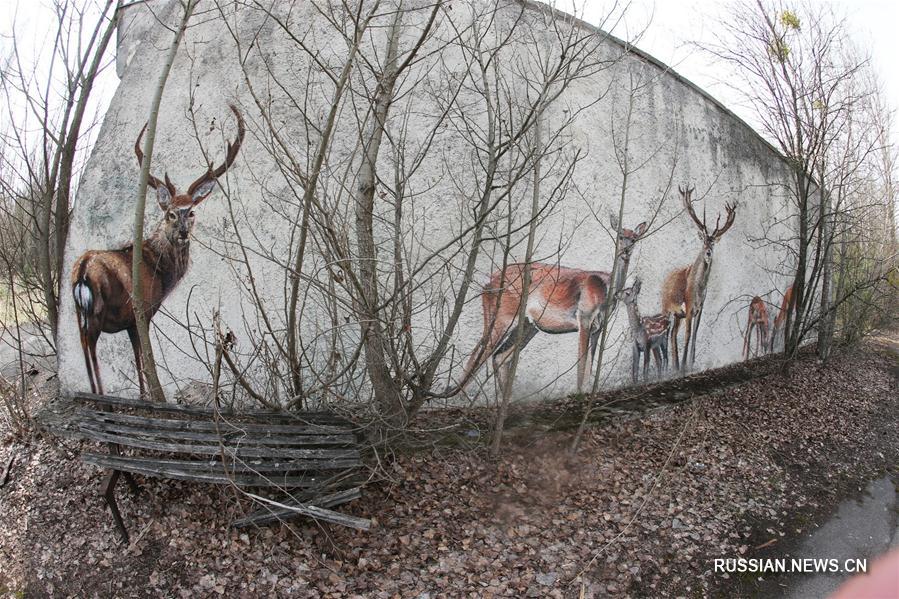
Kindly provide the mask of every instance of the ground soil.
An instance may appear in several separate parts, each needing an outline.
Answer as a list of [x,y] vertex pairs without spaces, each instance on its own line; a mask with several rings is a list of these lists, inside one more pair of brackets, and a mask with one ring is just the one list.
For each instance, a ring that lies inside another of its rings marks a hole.
[[360,532],[303,521],[248,531],[232,531],[228,524],[248,510],[249,504],[229,489],[137,477],[144,491],[136,498],[122,490],[120,502],[134,541],[122,548],[99,493],[102,473],[80,462],[77,455],[91,444],[45,433],[19,438],[7,433],[0,449],[0,469],[15,454],[10,480],[0,491],[0,595],[39,597],[363,596],[368,597],[507,596],[770,596],[772,581],[713,574],[711,561],[717,557],[778,556],[866,481],[898,472],[899,446],[896,334],[839,351],[826,366],[807,353],[784,374],[774,358],[646,387],[602,395],[577,454],[566,452],[585,400],[574,398],[517,411],[501,459],[489,459],[482,438],[490,414],[477,410],[424,414],[429,430],[414,436],[406,448],[381,458],[378,476],[346,512],[375,519],[372,531]]

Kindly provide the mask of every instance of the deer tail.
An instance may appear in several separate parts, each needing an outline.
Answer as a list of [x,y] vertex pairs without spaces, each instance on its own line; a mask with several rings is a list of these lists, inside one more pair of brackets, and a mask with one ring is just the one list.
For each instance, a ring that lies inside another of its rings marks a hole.
[[86,275],[87,264],[88,260],[82,260],[79,266],[78,274],[73,285],[73,297],[76,309],[80,316],[84,319],[78,318],[82,322],[82,326],[86,326],[87,321],[87,317],[93,315],[95,303],[95,297],[89,280]]

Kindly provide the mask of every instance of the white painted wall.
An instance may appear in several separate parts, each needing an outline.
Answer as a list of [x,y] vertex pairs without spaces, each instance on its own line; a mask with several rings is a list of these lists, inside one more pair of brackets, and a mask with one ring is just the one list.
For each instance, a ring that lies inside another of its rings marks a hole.
[[[611,67],[574,84],[550,108],[542,125],[552,133],[567,116],[578,112],[577,121],[557,138],[566,155],[582,154],[567,192],[540,224],[536,256],[544,260],[582,269],[610,270],[614,243],[604,228],[622,190],[613,148],[621,138],[631,76],[646,84],[635,99],[630,135],[632,160],[647,163],[629,178],[624,225],[632,228],[663,202],[651,235],[637,245],[628,274],[643,279],[640,307],[645,315],[659,311],[662,280],[671,269],[690,264],[702,247],[691,220],[682,212],[676,186],[691,183],[712,221],[728,202],[740,202],[735,223],[716,248],[697,351],[697,368],[717,367],[740,359],[748,302],[756,294],[778,303],[787,280],[774,273],[784,271],[785,252],[771,245],[760,249],[752,240],[767,235],[788,235],[788,202],[782,187],[789,174],[785,163],[757,134],[695,87],[646,57],[632,54]],[[243,150],[225,182],[234,203],[217,190],[199,209],[192,250],[193,267],[154,319],[156,356],[166,371],[163,375],[170,396],[211,380],[205,363],[213,350],[198,334],[210,325],[214,309],[237,336],[239,349],[260,328],[245,292],[246,275],[234,267],[234,223],[247,244],[286,256],[295,214],[288,185],[266,150],[261,117],[238,63],[239,49],[224,23],[235,29],[244,53],[251,42],[266,55],[272,70],[295,96],[307,86],[323,112],[329,89],[321,73],[308,70],[308,59],[293,50],[275,24],[250,10],[234,12],[223,15],[211,9],[189,30],[164,94],[153,170],[160,176],[165,170],[182,190],[205,169],[200,145],[220,161],[225,137],[234,138],[234,124],[226,105],[232,101],[243,108],[249,130]],[[117,247],[129,242],[138,169],[132,146],[146,115],[164,50],[172,35],[140,4],[130,8],[119,42],[120,84],[80,187],[67,252],[70,265],[84,250]],[[408,215],[407,253],[415,260],[448,240],[467,209],[465,192],[474,189],[471,149],[450,126],[435,138],[435,149],[409,183],[418,195]],[[552,397],[574,391],[577,333],[537,336],[523,353],[514,389],[518,399]],[[350,200],[337,184],[356,154],[353,107],[346,106],[326,168],[327,189],[321,189],[352,224]],[[126,333],[101,336],[99,351],[106,393],[136,394],[134,367]],[[64,292],[59,348],[60,380],[64,391],[89,389],[70,295]],[[263,85],[270,79],[258,52],[251,52],[246,70],[258,93],[271,93],[271,113],[285,139],[303,156],[305,138],[283,90]],[[415,147],[436,109],[424,82],[397,101],[389,127],[399,130],[405,110],[410,110],[406,147]],[[423,346],[434,345],[429,331],[453,297],[445,287],[425,286],[416,292],[415,340]],[[322,49],[322,61],[338,65],[346,48],[306,2],[291,7],[291,23],[313,23],[306,42]],[[606,386],[629,381],[630,351],[623,305],[616,314],[604,373]],[[472,293],[455,338],[453,373],[481,336],[482,322],[480,299]],[[262,258],[252,257],[258,287],[274,315],[283,309],[284,271]],[[315,292],[305,298],[304,343],[314,352],[331,329]],[[434,86],[461,64],[459,52],[449,49],[424,60],[413,72]],[[478,266],[478,281],[485,280],[501,257],[497,245],[487,245]],[[531,194],[526,185],[516,192],[516,223],[525,221]],[[308,275],[326,283],[321,255],[312,253]],[[349,348],[359,331],[351,321],[339,329]],[[354,385],[344,386],[342,394],[365,393],[361,367]],[[177,16],[171,6],[153,5],[157,15],[172,22]],[[528,56],[512,47],[504,56],[507,66]],[[608,58],[620,54],[622,48],[610,39],[602,46]],[[463,23],[467,6],[457,3],[449,17]],[[146,216],[150,224],[161,216],[151,196]],[[258,382],[266,370],[256,362],[247,373]],[[559,176],[547,162],[547,189]],[[511,251],[512,259],[523,259],[523,243]],[[450,30],[443,20],[437,30],[442,40]],[[528,9],[532,29],[539,24],[538,15]],[[379,199],[379,210],[388,217],[391,207]],[[389,153],[384,152],[381,166],[389,171]],[[196,132],[187,107],[194,106]],[[454,256],[450,262],[457,267],[465,256]],[[387,244],[386,228],[377,229]]]

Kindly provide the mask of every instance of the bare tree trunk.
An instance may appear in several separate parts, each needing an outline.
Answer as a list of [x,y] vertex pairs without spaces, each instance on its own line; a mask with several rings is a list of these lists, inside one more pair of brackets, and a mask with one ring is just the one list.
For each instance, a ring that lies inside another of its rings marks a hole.
[[396,12],[387,38],[387,51],[384,69],[377,86],[373,103],[371,127],[364,141],[362,160],[355,193],[355,217],[358,260],[362,296],[356,299],[359,308],[361,332],[365,349],[365,362],[375,401],[389,426],[401,426],[405,419],[404,406],[400,388],[392,376],[388,362],[389,346],[379,312],[378,273],[377,264],[378,260],[374,234],[374,200],[377,181],[377,162],[387,118],[392,102],[398,72],[397,63],[403,11],[401,5]]
[[833,339],[835,314],[833,310],[833,297],[831,281],[832,273],[833,217],[830,196],[830,190],[824,187],[824,174],[822,171],[820,178],[822,189],[818,192],[822,195],[819,206],[821,213],[821,240],[824,245],[822,260],[822,275],[820,292],[820,322],[818,327],[817,352],[820,359],[825,361],[829,358]]
[[602,315],[602,329],[600,335],[595,371],[590,396],[580,422],[569,449],[570,453],[574,454],[578,448],[595,404],[595,397],[599,389],[606,345],[608,336],[609,320],[612,313],[612,307],[618,303],[612,296],[615,292],[618,274],[616,266],[621,249],[620,244],[621,230],[623,226],[628,180],[630,174],[629,163],[629,147],[631,128],[635,98],[632,78],[625,121],[625,136],[619,164],[622,175],[622,180],[620,189],[617,221],[618,225],[618,230],[613,231],[615,242],[615,248],[613,256],[613,265],[607,291],[607,296],[601,309]]
[[[516,328],[513,339],[521,340],[525,334],[527,323],[527,316],[526,312],[531,282],[531,263],[533,258],[538,219],[540,210],[541,190],[542,137],[541,124],[541,117],[544,107],[540,106],[534,126],[534,159],[531,209],[522,279],[522,291],[518,308]],[[521,343],[516,343],[511,356],[507,358],[510,362],[502,387],[498,405],[490,451],[491,456],[495,457],[499,455],[505,423],[521,351]]]
[[169,74],[189,20],[198,0],[188,0],[185,10],[173,40],[167,52],[151,104],[144,145],[135,210],[133,241],[132,278],[132,301],[142,354],[143,372],[138,372],[138,376],[145,376],[149,393],[152,401],[165,403],[165,396],[159,380],[148,329],[148,320],[146,316],[141,275],[142,257],[142,244],[144,236],[144,214],[150,167],[155,139],[160,104]]

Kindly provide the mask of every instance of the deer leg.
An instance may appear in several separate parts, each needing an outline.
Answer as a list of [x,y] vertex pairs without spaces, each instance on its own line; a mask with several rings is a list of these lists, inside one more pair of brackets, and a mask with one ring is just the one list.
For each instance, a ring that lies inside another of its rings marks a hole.
[[[96,384],[94,378],[93,368],[91,360],[89,345],[90,343],[87,335],[86,335],[82,329],[80,336],[80,341],[83,351],[85,366],[88,376],[92,393],[96,394],[98,393]],[[79,318],[79,327],[80,325],[80,316]]]
[[681,319],[674,315],[673,320],[673,325],[670,333],[670,337],[672,348],[672,354],[674,369],[679,370],[678,340],[679,328]]
[[99,364],[96,353],[96,347],[99,337],[99,333],[88,336],[88,348],[94,374],[94,380],[96,383],[96,393],[100,395],[104,395],[104,392],[101,380]]
[[650,358],[650,354],[649,343],[647,342],[643,348],[643,379],[645,382],[648,378],[648,371]]
[[662,360],[661,355],[660,346],[657,346],[652,349],[654,359],[657,369],[657,377],[661,379],[662,369]]
[[138,333],[136,327],[132,327],[127,329],[128,334],[130,339],[134,355],[136,369],[139,385],[139,390],[140,396],[143,400],[145,396],[144,376],[143,372],[142,353]]
[[519,355],[536,334],[538,330],[534,325],[526,320],[519,336],[517,327],[512,331],[493,354],[493,363],[496,376],[496,381],[498,397],[502,397],[507,387],[511,382],[509,379],[511,368],[511,361],[510,359],[517,348]]
[[684,320],[685,330],[685,343],[683,349],[683,355],[680,361],[680,368],[681,372],[685,372],[689,356],[690,343],[692,338],[691,334],[693,321],[693,313],[692,312],[688,312]]
[[579,393],[583,393],[585,380],[592,374],[592,363],[588,363],[588,358],[590,355],[589,349],[591,333],[591,326],[592,322],[582,317],[579,320],[579,326],[577,380],[577,389]]
[[[701,320],[702,312],[702,306],[696,314],[693,324],[693,330],[691,338],[690,353],[690,366],[692,371],[695,361],[695,356],[696,340],[698,336],[698,331]],[[686,350],[685,352],[685,358],[686,356]]]
[[752,329],[751,315],[750,319],[747,324],[747,328],[746,332],[744,336],[743,355],[743,361],[747,360],[749,355],[749,347]]
[[633,345],[632,358],[632,381],[635,385],[638,379],[638,373],[640,354],[640,349],[638,344],[635,341]]
[[667,335],[665,339],[664,337],[659,347],[663,358],[663,362],[664,370],[667,371],[669,366]]

